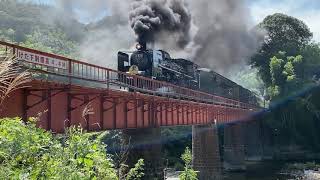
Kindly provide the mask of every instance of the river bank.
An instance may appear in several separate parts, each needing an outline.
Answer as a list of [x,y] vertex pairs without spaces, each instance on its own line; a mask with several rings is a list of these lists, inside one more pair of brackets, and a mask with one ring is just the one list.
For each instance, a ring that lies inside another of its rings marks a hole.
[[284,174],[289,174],[299,180],[320,180],[320,164],[319,164],[315,162],[309,162],[305,163],[295,163],[287,164],[285,168],[281,173]]
[[223,180],[286,180],[291,177],[287,176],[289,175],[284,174],[280,174],[281,171],[284,166],[284,162],[278,161],[280,162],[274,161],[257,162],[251,161],[247,161],[246,164],[246,171],[240,172],[225,172],[223,175]]
[[302,179],[303,180],[320,180],[320,172],[318,171],[305,171],[303,176]]
[[[224,180],[320,180],[320,168],[319,170],[320,165],[314,162],[300,163],[291,162],[277,161],[267,161],[265,162],[247,162],[247,170],[243,172],[224,172],[222,176]],[[179,180],[179,172],[173,172],[168,173],[167,180]]]
[[247,162],[247,169],[245,172],[231,173],[224,173],[224,177],[223,180],[279,180],[320,180],[320,173],[319,169],[320,165],[314,162],[299,163],[295,162],[275,161],[268,161],[266,162]]

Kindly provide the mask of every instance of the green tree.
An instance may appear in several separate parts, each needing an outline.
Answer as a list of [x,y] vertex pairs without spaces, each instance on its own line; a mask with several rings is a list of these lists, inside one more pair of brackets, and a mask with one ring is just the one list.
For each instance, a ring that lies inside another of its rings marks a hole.
[[[269,69],[271,78],[271,82],[268,88],[268,92],[271,98],[284,98],[298,92],[302,87],[306,88],[313,85],[316,85],[313,79],[315,74],[309,74],[308,69],[311,64],[317,67],[320,65],[320,60],[316,66],[314,62],[308,62],[314,58],[305,59],[302,55],[292,56],[286,56],[286,52],[279,52],[278,54],[270,59]],[[308,71],[308,74],[304,73]]]
[[181,158],[184,162],[185,163],[185,167],[184,170],[180,176],[179,175],[180,180],[198,180],[196,171],[195,172],[192,168],[192,155],[190,150],[188,146],[185,150],[186,151],[182,154]]
[[273,141],[277,150],[281,149],[277,146],[286,147],[293,145],[298,145],[309,150],[318,151],[320,148],[317,142],[320,138],[320,132],[317,130],[320,126],[319,122],[320,118],[320,103],[315,99],[319,98],[319,94],[316,90],[319,83],[320,75],[320,48],[318,43],[311,42],[312,34],[304,22],[293,17],[282,14],[274,14],[265,18],[257,27],[266,31],[266,38],[259,51],[251,58],[250,65],[258,70],[264,85],[267,89],[267,93],[270,98],[272,105],[276,105],[263,121],[266,128],[271,130],[270,133],[273,134]]
[[319,75],[320,63],[320,45],[317,43],[310,43],[301,49],[301,54],[304,60],[304,61],[297,70],[301,77],[303,79],[309,83],[314,83],[311,81],[314,81],[314,76],[318,76]]
[[144,168],[143,169],[144,164],[144,160],[142,159],[141,159],[135,164],[135,167],[130,169],[127,175],[126,176],[126,180],[141,180],[144,176],[144,172],[143,174]]
[[300,20],[290,16],[283,14],[277,13],[266,17],[257,27],[265,31],[266,35],[265,40],[260,49],[250,60],[250,64],[254,67],[258,68],[259,74],[264,82],[269,86],[272,82],[271,76],[269,71],[270,59],[274,56],[280,51],[285,51],[288,56],[294,56],[298,54],[302,54],[301,51],[307,45],[308,45],[313,35],[306,24]]
[[[317,67],[319,67],[320,62],[318,58],[318,63],[315,63],[314,58],[311,58],[311,53],[307,59],[300,55],[294,56],[286,56],[286,52],[279,52],[277,55],[270,59],[269,67],[271,83],[268,88],[268,93],[270,96],[273,103],[276,103],[286,101],[285,106],[281,106],[271,112],[271,119],[268,120],[268,126],[275,130],[275,141],[277,146],[293,145],[297,144],[312,150],[317,150],[319,147],[315,141],[319,139],[320,135],[317,131],[319,117],[319,110],[320,106],[311,98],[318,94],[311,92],[306,95],[296,96],[303,89],[310,89],[317,86],[316,82],[314,81],[314,77],[320,78],[314,74],[307,72],[311,64]],[[319,56],[319,55],[313,55],[315,58]],[[320,51],[315,51],[312,53],[317,53]]]

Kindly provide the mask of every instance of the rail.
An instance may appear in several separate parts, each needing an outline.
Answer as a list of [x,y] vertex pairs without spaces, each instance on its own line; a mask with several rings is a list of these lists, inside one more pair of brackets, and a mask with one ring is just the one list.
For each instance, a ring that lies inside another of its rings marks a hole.
[[132,91],[148,93],[153,95],[177,98],[187,100],[195,101],[204,103],[220,105],[253,110],[257,109],[257,107],[253,105],[214,95],[178,86],[165,82],[159,81],[144,77],[129,74],[111,69],[80,61],[53,54],[47,53],[32,49],[9,43],[0,41],[0,54],[7,56],[8,54],[12,54],[16,56],[19,62],[23,64],[23,66],[27,67],[35,71],[44,72],[50,74],[67,77],[69,78],[69,83],[72,83],[72,79],[77,79],[105,84],[105,88],[109,88],[112,86],[116,86],[120,88],[126,88]]

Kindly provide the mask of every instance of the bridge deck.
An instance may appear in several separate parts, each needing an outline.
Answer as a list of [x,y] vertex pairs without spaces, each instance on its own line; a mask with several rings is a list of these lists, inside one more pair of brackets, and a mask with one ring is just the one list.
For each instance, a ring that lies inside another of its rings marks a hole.
[[[47,129],[51,129],[58,132],[63,131],[64,127],[76,124],[80,124],[89,130],[108,129],[143,128],[165,126],[187,125],[200,124],[206,124],[214,122],[221,123],[244,119],[249,114],[258,110],[255,106],[248,104],[198,91],[196,91],[164,82],[158,81],[143,77],[131,75],[110,69],[52,54],[42,52],[3,42],[0,42],[2,55],[7,55],[14,54],[17,58],[19,63],[34,72],[33,80],[29,87],[19,91],[7,101],[7,109],[3,110],[2,116],[7,116],[20,115],[25,118],[33,116],[40,112],[44,112],[40,119],[39,125]],[[83,109],[88,108],[89,103],[92,110],[89,114],[83,115]]]

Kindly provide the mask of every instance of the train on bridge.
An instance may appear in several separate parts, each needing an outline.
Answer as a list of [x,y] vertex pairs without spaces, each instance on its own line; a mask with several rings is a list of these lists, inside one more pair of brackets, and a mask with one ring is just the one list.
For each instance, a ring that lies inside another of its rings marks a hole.
[[[256,101],[252,101],[248,95],[237,96],[237,93],[241,93],[240,86],[211,71],[203,69],[190,61],[182,59],[172,59],[169,54],[164,51],[145,50],[139,49],[129,55],[119,51],[119,71],[76,60],[0,41],[0,57],[15,57],[18,65],[32,73],[31,81],[24,87],[13,92],[11,96],[4,101],[0,117],[22,117],[25,121],[30,117],[37,117],[39,112],[47,112],[39,119],[38,126],[56,132],[64,132],[65,128],[74,125],[80,125],[85,129],[89,131],[120,129],[131,129],[154,128],[169,126],[194,125],[205,125],[215,123],[221,124],[249,120],[252,115],[260,110],[259,106],[255,105]],[[82,112],[90,105],[95,112],[84,117]],[[255,96],[250,92],[251,97]]]
[[209,69],[201,67],[192,61],[184,59],[173,59],[168,52],[161,50],[157,50],[147,49],[146,44],[144,43],[140,43],[136,45],[137,50],[129,53],[122,52],[118,52],[118,70],[124,72],[134,75],[138,75],[173,84],[191,89],[198,90],[211,94],[258,106],[258,98],[254,93],[219,74]]

